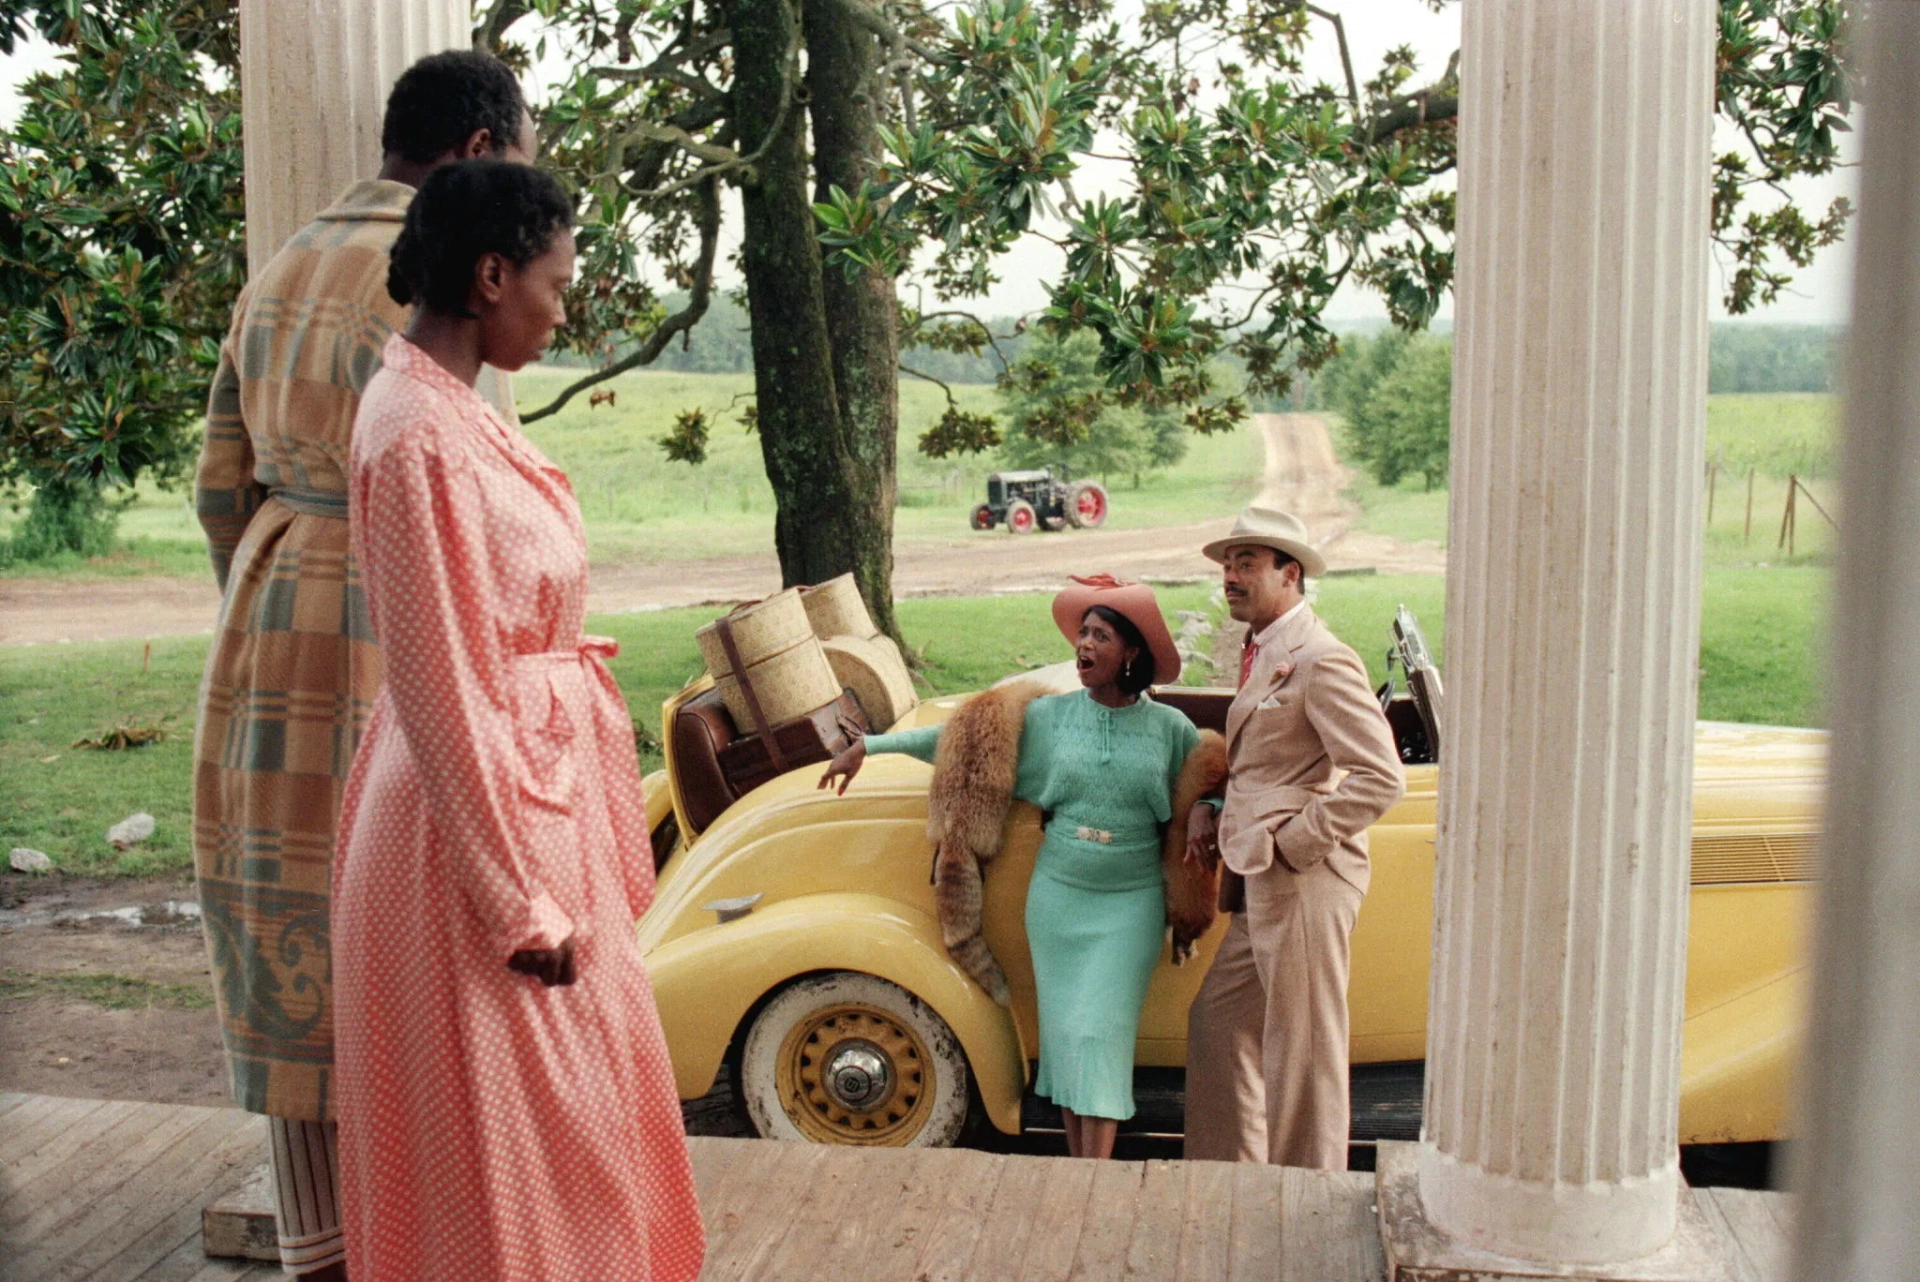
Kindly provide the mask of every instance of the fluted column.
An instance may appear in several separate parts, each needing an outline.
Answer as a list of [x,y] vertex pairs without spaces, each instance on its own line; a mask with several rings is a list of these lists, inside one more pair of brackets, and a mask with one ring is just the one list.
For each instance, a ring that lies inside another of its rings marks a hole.
[[1795,1275],[1807,1281],[1890,1282],[1920,1277],[1920,552],[1920,147],[1911,125],[1920,108],[1920,2],[1891,0],[1870,6],[1856,46],[1866,65],[1866,124],[1841,461],[1844,498],[1834,599],[1830,779],[1810,1027],[1801,1097],[1803,1144],[1792,1180],[1800,1202]]
[[241,73],[249,269],[256,272],[287,239],[354,181],[374,177],[381,163],[380,134],[385,101],[392,84],[411,63],[426,54],[472,45],[470,0],[240,0]]
[[1425,1132],[1418,1187],[1430,1219],[1462,1243],[1515,1257],[1578,1264],[1630,1259],[1658,1249],[1673,1235],[1680,1184],[1676,1135],[1685,963],[1706,379],[1709,154],[1715,11],[1711,0],[1468,0],[1463,16],[1447,638],[1451,724],[1442,770]]

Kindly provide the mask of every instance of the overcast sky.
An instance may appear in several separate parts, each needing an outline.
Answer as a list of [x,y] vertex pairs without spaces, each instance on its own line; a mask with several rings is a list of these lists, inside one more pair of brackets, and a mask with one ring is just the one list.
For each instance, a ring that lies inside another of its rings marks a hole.
[[[1413,46],[1422,69],[1415,82],[1423,83],[1443,68],[1459,39],[1458,5],[1436,14],[1417,0],[1366,0],[1343,6],[1356,72],[1364,80],[1376,70],[1386,49],[1403,43]],[[1851,274],[1851,240],[1823,252],[1812,268],[1798,274],[1791,292],[1769,307],[1749,314],[1749,319],[1788,322],[1839,323],[1845,321]],[[1029,237],[1001,261],[1001,284],[975,309],[989,315],[1030,312],[1045,305],[1044,283],[1057,275],[1062,261],[1056,248]],[[29,43],[13,56],[0,55],[0,125],[10,124],[16,112],[15,86],[28,74],[50,63],[46,46]],[[1793,192],[1811,216],[1822,212],[1833,196],[1855,194],[1855,170],[1848,168],[1824,179],[1799,182]],[[1351,322],[1385,316],[1371,294],[1349,288],[1336,298],[1329,310],[1335,321]],[[1314,41],[1308,71],[1335,83],[1342,77],[1332,39]],[[1114,174],[1102,175],[1096,165],[1076,178],[1076,189],[1083,199],[1118,179]],[[1714,263],[1716,318],[1724,314],[1717,305],[1728,269]],[[1443,306],[1442,315],[1451,315],[1451,302]],[[736,229],[738,217],[727,220]]]

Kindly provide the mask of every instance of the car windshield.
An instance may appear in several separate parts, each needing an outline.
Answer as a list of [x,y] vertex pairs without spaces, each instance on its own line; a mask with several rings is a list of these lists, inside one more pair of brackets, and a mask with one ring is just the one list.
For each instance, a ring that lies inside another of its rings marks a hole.
[[1408,687],[1416,706],[1434,758],[1438,759],[1442,743],[1444,690],[1439,670],[1424,639],[1415,616],[1403,604],[1398,608],[1393,625],[1398,660],[1406,674]]

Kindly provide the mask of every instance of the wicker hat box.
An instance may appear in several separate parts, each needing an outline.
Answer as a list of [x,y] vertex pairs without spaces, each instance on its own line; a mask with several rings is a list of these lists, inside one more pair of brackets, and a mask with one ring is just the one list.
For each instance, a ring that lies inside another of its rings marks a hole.
[[[745,733],[756,733],[763,718],[767,726],[778,727],[800,721],[838,698],[842,688],[809,621],[798,591],[790,588],[756,603],[743,606],[695,632],[695,638],[717,689],[736,725]],[[728,653],[729,638],[741,671],[736,673],[733,656]]]
[[[862,732],[891,727],[918,704],[912,678],[896,644],[875,628],[850,573],[813,588],[788,589],[737,609],[695,632],[696,640],[715,683],[708,700],[718,697],[734,725],[717,748],[716,765],[735,797],[788,770],[832,757]],[[682,717],[700,718],[697,710],[683,708]]]
[[822,641],[838,683],[853,691],[873,728],[889,729],[919,703],[909,669],[897,644],[874,625],[852,573],[801,590],[801,598],[814,632]]
[[918,699],[910,676],[896,649],[881,643],[890,639],[883,637],[866,638],[846,635],[829,638],[822,643],[836,680],[853,694],[871,726],[882,731],[889,729],[917,705]]
[[878,635],[852,573],[847,573],[820,584],[800,589],[800,599],[814,635],[823,640],[841,637],[869,638]]
[[[673,737],[683,755],[683,783],[705,778],[705,787],[695,786],[697,808],[715,817],[733,800],[787,771],[833,757],[869,726],[853,695],[841,687],[795,589],[740,607],[696,632],[696,637],[715,687],[681,706]],[[710,705],[717,699],[726,710],[728,725],[713,722]]]

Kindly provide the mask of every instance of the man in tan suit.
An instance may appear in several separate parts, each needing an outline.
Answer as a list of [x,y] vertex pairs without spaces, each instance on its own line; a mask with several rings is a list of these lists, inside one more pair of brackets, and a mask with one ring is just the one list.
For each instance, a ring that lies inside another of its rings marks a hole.
[[1189,858],[1225,861],[1223,907],[1234,907],[1227,936],[1189,1013],[1185,1156],[1190,1159],[1237,1160],[1344,1170],[1349,1136],[1348,1015],[1349,938],[1370,878],[1365,830],[1402,795],[1405,781],[1394,740],[1359,657],[1324,626],[1305,601],[1305,581],[1325,568],[1296,517],[1256,506],[1243,512],[1229,536],[1203,550],[1222,565],[1229,612],[1250,627],[1238,690],[1226,724],[1230,772],[1219,814],[1204,802],[1191,815]]

